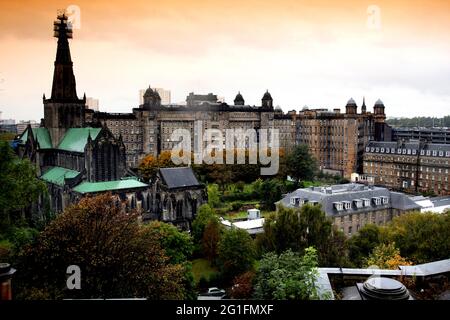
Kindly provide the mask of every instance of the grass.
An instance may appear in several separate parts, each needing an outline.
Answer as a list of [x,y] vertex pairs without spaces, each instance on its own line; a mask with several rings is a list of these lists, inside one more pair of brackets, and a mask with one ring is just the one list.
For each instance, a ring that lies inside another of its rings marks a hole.
[[201,259],[196,259],[192,261],[192,271],[194,279],[196,283],[203,277],[207,279],[208,279],[213,275],[218,273],[217,269],[211,266],[210,262],[206,259],[200,258]]

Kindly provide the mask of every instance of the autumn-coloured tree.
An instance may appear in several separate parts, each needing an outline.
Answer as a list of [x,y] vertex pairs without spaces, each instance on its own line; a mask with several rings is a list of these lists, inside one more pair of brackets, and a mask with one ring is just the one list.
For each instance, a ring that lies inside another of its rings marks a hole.
[[144,178],[147,181],[154,178],[159,168],[171,167],[175,167],[171,159],[171,151],[162,151],[156,158],[152,155],[147,155],[140,163],[138,168],[140,173]]
[[411,265],[411,262],[404,258],[400,254],[400,249],[396,248],[395,243],[389,243],[387,244],[381,244],[374,248],[374,249],[367,259],[365,263],[366,267],[371,267],[375,266],[381,269],[385,269],[398,270],[400,266],[404,266]]
[[252,297],[254,289],[253,287],[253,283],[255,279],[255,272],[253,271],[248,271],[234,278],[233,283],[230,294],[233,299],[249,299]]
[[202,250],[204,255],[210,262],[214,263],[217,257],[218,253],[218,244],[220,240],[221,234],[221,226],[220,222],[215,218],[210,219],[205,228],[203,233],[202,244]]
[[[72,298],[126,298],[143,297],[151,299],[185,299],[185,289],[183,285],[183,267],[179,264],[171,264],[159,242],[158,237],[151,236],[138,222],[136,212],[124,212],[118,204],[119,199],[108,193],[91,198],[83,198],[79,204],[69,207],[45,228],[35,243],[26,247],[19,257],[18,274],[15,280],[17,297],[25,299],[45,298],[49,299]],[[71,265],[77,265],[81,271],[81,290],[67,290],[66,285],[66,270]]]

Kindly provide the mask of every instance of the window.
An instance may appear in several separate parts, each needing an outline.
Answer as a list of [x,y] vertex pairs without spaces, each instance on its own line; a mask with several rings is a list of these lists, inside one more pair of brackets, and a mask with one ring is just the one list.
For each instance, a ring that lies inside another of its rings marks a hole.
[[351,202],[349,201],[343,201],[344,209],[346,210],[350,210],[351,208]]
[[381,198],[379,197],[373,197],[372,200],[373,202],[376,206],[381,205]]
[[335,202],[333,203],[336,210],[338,211],[342,211],[343,209],[343,203],[341,202]]

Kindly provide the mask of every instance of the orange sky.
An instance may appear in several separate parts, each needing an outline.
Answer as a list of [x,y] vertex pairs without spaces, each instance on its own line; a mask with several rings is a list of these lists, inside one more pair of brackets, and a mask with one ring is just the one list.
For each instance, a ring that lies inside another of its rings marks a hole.
[[[52,36],[52,25],[57,9],[77,4],[81,11],[81,29],[75,30],[71,48],[79,97],[84,93],[99,99],[101,111],[128,112],[138,104],[138,91],[149,85],[171,89],[173,102],[183,101],[189,92],[207,93],[214,92],[231,103],[239,89],[249,104],[259,104],[264,91],[269,88],[276,105],[280,105],[284,110],[299,109],[306,105],[313,107],[343,108],[351,96],[360,104],[364,95],[370,109],[376,99],[381,98],[386,104],[388,116],[441,115],[450,114],[450,1],[368,1],[362,0],[330,1],[248,0],[142,1],[138,0],[116,1],[0,1],[0,110],[3,118],[36,119],[43,117],[42,93],[50,94],[56,41]],[[380,7],[381,29],[374,30],[367,27],[369,4]]]

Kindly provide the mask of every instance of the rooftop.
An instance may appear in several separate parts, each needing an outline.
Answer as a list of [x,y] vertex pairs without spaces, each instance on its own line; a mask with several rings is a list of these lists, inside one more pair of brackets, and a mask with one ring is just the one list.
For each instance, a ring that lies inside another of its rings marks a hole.
[[188,167],[176,167],[172,168],[161,168],[159,169],[162,179],[169,189],[176,188],[180,188],[184,187],[197,186],[202,185],[198,181],[193,172],[192,168]]
[[74,191],[82,194],[91,193],[110,191],[128,189],[143,188],[147,188],[148,185],[139,181],[132,179],[127,179],[123,180],[119,180],[100,182],[83,182],[77,186],[73,188]]
[[75,152],[79,152],[83,153],[87,142],[89,134],[93,140],[97,137],[101,130],[101,128],[85,127],[87,128],[72,128],[68,129],[58,146],[58,149],[62,150]]
[[60,167],[52,167],[44,173],[41,177],[42,180],[61,186],[63,186],[66,178],[69,179],[74,178],[80,174],[80,172]]

